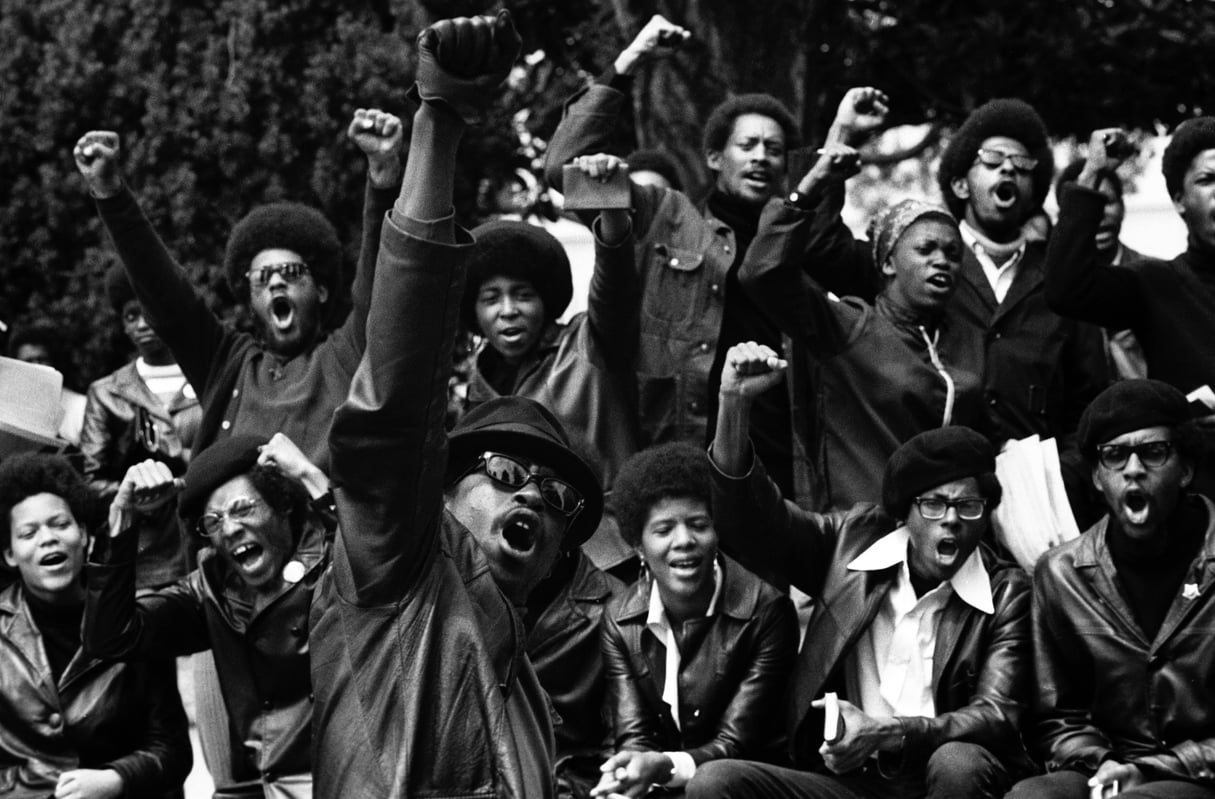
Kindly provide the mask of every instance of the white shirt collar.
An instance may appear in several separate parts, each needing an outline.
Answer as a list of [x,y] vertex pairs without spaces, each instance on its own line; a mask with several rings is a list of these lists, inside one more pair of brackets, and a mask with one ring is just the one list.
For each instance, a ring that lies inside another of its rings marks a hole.
[[[976,548],[949,581],[950,586],[964,602],[978,610],[989,615],[994,613],[990,577],[983,564],[978,548]],[[908,570],[907,557],[910,535],[908,528],[904,524],[876,541],[849,563],[846,568],[855,571],[877,571],[901,564]]]

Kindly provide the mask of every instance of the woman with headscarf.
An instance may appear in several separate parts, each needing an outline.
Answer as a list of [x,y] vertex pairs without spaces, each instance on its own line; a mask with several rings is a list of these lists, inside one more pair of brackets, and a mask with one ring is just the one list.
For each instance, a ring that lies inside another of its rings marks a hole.
[[18,580],[0,593],[0,796],[9,799],[41,799],[52,796],[68,799],[142,798],[178,796],[192,763],[187,721],[178,693],[173,662],[166,658],[135,665],[97,659],[81,649],[81,627],[87,595],[83,575],[89,538],[88,525],[98,498],[64,457],[44,454],[21,454],[7,459],[0,467],[0,534],[5,564],[19,574]]
[[[878,215],[869,227],[873,256],[885,284],[871,305],[858,297],[837,298],[822,289],[785,255],[806,250],[799,238],[810,234],[813,214],[778,203],[769,204],[739,278],[743,286],[793,340],[795,365],[804,371],[793,376],[794,408],[804,407],[811,418],[795,420],[795,427],[811,427],[804,440],[818,485],[810,504],[826,508],[849,508],[857,502],[880,500],[883,468],[891,453],[915,434],[938,426],[982,424],[979,377],[954,365],[938,343],[948,319],[947,304],[955,289],[963,246],[957,223],[943,208],[916,200],[903,200]],[[807,178],[819,183],[842,182],[856,170],[856,151],[841,144],[828,145]],[[797,398],[810,385],[814,398],[802,404]],[[844,192],[837,191],[841,208]],[[815,264],[813,270],[832,266]]]

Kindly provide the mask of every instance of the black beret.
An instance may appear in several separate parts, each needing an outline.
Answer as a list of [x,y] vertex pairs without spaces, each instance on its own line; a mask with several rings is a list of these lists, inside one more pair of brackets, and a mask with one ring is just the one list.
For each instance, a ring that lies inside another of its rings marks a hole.
[[184,487],[179,498],[179,514],[183,519],[190,521],[200,516],[212,492],[231,479],[250,471],[257,462],[260,447],[267,443],[267,438],[253,435],[238,435],[217,441],[192,458],[184,477]]
[[995,451],[988,439],[972,429],[961,426],[948,426],[922,432],[913,437],[896,450],[887,462],[882,484],[882,504],[888,514],[896,518],[904,518],[911,501],[923,491],[957,480],[969,477],[979,478],[983,475],[995,472]]
[[563,548],[570,551],[585,542],[597,528],[603,514],[604,498],[601,482],[595,472],[575,451],[562,424],[548,409],[533,400],[517,396],[496,397],[475,407],[462,417],[449,434],[448,484],[454,481],[485,451],[495,451],[505,455],[524,456],[554,470],[557,476],[573,485],[585,499],[583,508],[567,527],[563,541]]
[[317,285],[326,287],[332,300],[341,286],[342,247],[335,228],[319,210],[303,204],[292,202],[277,202],[253,208],[233,229],[227,244],[224,266],[225,279],[235,296],[246,296],[248,270],[254,257],[264,249],[289,249],[300,255]]
[[1126,433],[1156,426],[1174,427],[1190,420],[1191,414],[1186,398],[1175,386],[1150,378],[1117,381],[1097,396],[1084,411],[1078,425],[1078,442],[1083,455],[1092,460],[1098,446]]
[[494,220],[472,230],[476,243],[468,259],[465,289],[461,304],[461,320],[468,331],[480,336],[481,332],[476,315],[476,299],[484,281],[500,275],[530,282],[543,300],[546,323],[559,318],[569,304],[573,294],[571,266],[567,255],[560,242],[542,227],[512,220]]
[[973,111],[950,140],[942,156],[938,172],[938,184],[949,210],[959,219],[964,216],[965,202],[957,198],[951,188],[952,180],[966,175],[973,163],[979,148],[987,138],[1002,136],[1018,141],[1038,163],[1032,173],[1035,204],[1033,210],[1040,209],[1050,188],[1054,165],[1045,124],[1032,106],[1021,99],[994,99]]
[[1184,121],[1175,131],[1163,154],[1162,161],[1162,171],[1170,197],[1175,197],[1181,194],[1185,175],[1194,157],[1202,151],[1215,148],[1215,117],[1198,117]]

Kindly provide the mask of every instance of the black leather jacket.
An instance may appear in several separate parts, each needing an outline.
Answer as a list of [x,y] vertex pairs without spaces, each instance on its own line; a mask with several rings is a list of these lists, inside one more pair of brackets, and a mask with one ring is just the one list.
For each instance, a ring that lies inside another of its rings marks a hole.
[[1037,675],[1036,736],[1049,770],[1069,769],[1090,773],[1108,756],[1140,767],[1152,778],[1190,780],[1215,788],[1215,607],[1215,503],[1202,496],[1208,517],[1205,540],[1154,641],[1145,639],[1118,584],[1115,568],[1105,543],[1108,516],[1080,537],[1049,551],[1035,569],[1033,593],[1033,625]]
[[[798,767],[821,770],[822,713],[809,705],[825,691],[836,691],[846,698],[844,665],[855,644],[874,619],[897,576],[897,567],[874,573],[849,570],[846,565],[898,524],[874,505],[859,504],[849,511],[820,514],[805,511],[785,500],[757,462],[748,475],[733,479],[714,469],[713,513],[724,546],[741,548],[816,600],[797,666],[789,711],[793,757]],[[934,750],[947,741],[968,741],[985,747],[1012,769],[1023,770],[1030,766],[1018,733],[1021,717],[1029,700],[1032,669],[1029,578],[1017,567],[998,561],[983,549],[984,565],[990,576],[994,614],[978,612],[955,595],[946,604],[939,618],[933,666],[935,717],[900,717],[906,730],[903,764],[909,768],[921,767]]]
[[782,722],[783,703],[797,651],[798,628],[791,600],[723,555],[721,565],[723,584],[714,615],[685,622],[678,683],[680,719],[678,727],[668,705],[662,699],[666,650],[647,627],[652,582],[643,578],[611,602],[602,622],[602,643],[608,682],[608,708],[612,718],[617,750],[687,751],[697,764],[724,757],[782,762],[785,742]]
[[0,592],[0,795],[8,799],[44,799],[54,792],[60,773],[81,768],[113,769],[124,779],[125,796],[134,799],[180,796],[180,788],[193,764],[186,717],[176,687],[176,670],[168,658],[141,664],[103,662],[78,651],[56,684],[44,652],[41,633],[32,621],[20,582]]

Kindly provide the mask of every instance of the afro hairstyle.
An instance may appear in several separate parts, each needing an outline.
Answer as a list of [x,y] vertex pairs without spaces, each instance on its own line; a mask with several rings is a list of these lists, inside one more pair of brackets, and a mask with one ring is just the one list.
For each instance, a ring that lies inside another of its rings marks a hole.
[[1195,156],[1203,151],[1215,148],[1215,117],[1198,117],[1187,120],[1177,127],[1163,154],[1161,166],[1170,198],[1179,197],[1184,187],[1184,176]]
[[57,496],[66,502],[79,526],[87,532],[99,517],[100,505],[98,497],[65,456],[45,453],[22,453],[6,458],[0,465],[0,549],[7,550],[11,544],[11,510],[30,496],[45,493]]
[[467,261],[467,278],[461,304],[461,320],[466,329],[477,336],[482,334],[476,314],[476,300],[483,284],[492,277],[503,276],[530,282],[543,301],[546,324],[560,317],[573,297],[572,272],[568,257],[560,242],[543,228],[523,222],[510,220],[495,220],[481,225],[472,231],[476,243]]
[[938,184],[950,212],[960,219],[964,216],[966,203],[955,195],[952,188],[953,181],[966,175],[974,162],[978,150],[986,139],[999,136],[1010,138],[1021,143],[1038,163],[1032,172],[1034,200],[1033,212],[1041,207],[1050,188],[1054,169],[1053,157],[1045,124],[1034,108],[1023,100],[1012,98],[991,100],[973,111],[950,140],[942,156],[938,172]]
[[277,202],[253,208],[233,229],[227,244],[224,265],[225,280],[236,297],[247,301],[249,294],[248,270],[256,254],[268,249],[287,249],[300,255],[317,285],[327,288],[331,308],[342,284],[342,246],[334,227],[320,211],[304,204],[292,202]]
[[636,547],[640,545],[643,530],[654,506],[665,499],[686,498],[702,501],[708,507],[711,502],[711,468],[706,450],[687,442],[671,442],[645,449],[629,458],[623,465],[615,480],[612,491],[612,501],[624,540],[631,546]]
[[656,149],[638,149],[629,154],[625,160],[628,164],[630,173],[634,173],[642,171],[650,171],[658,174],[665,178],[673,190],[682,191],[683,187],[677,164],[671,155],[664,151]]
[[137,299],[134,289],[124,268],[118,264],[114,264],[106,272],[104,278],[104,287],[107,298],[116,315],[121,315],[126,304]]
[[748,114],[757,114],[771,118],[779,124],[784,134],[786,152],[799,146],[800,140],[799,128],[788,108],[774,96],[764,93],[750,93],[734,96],[724,101],[714,108],[705,124],[702,147],[705,152],[718,152],[724,150],[732,131],[736,118]]

